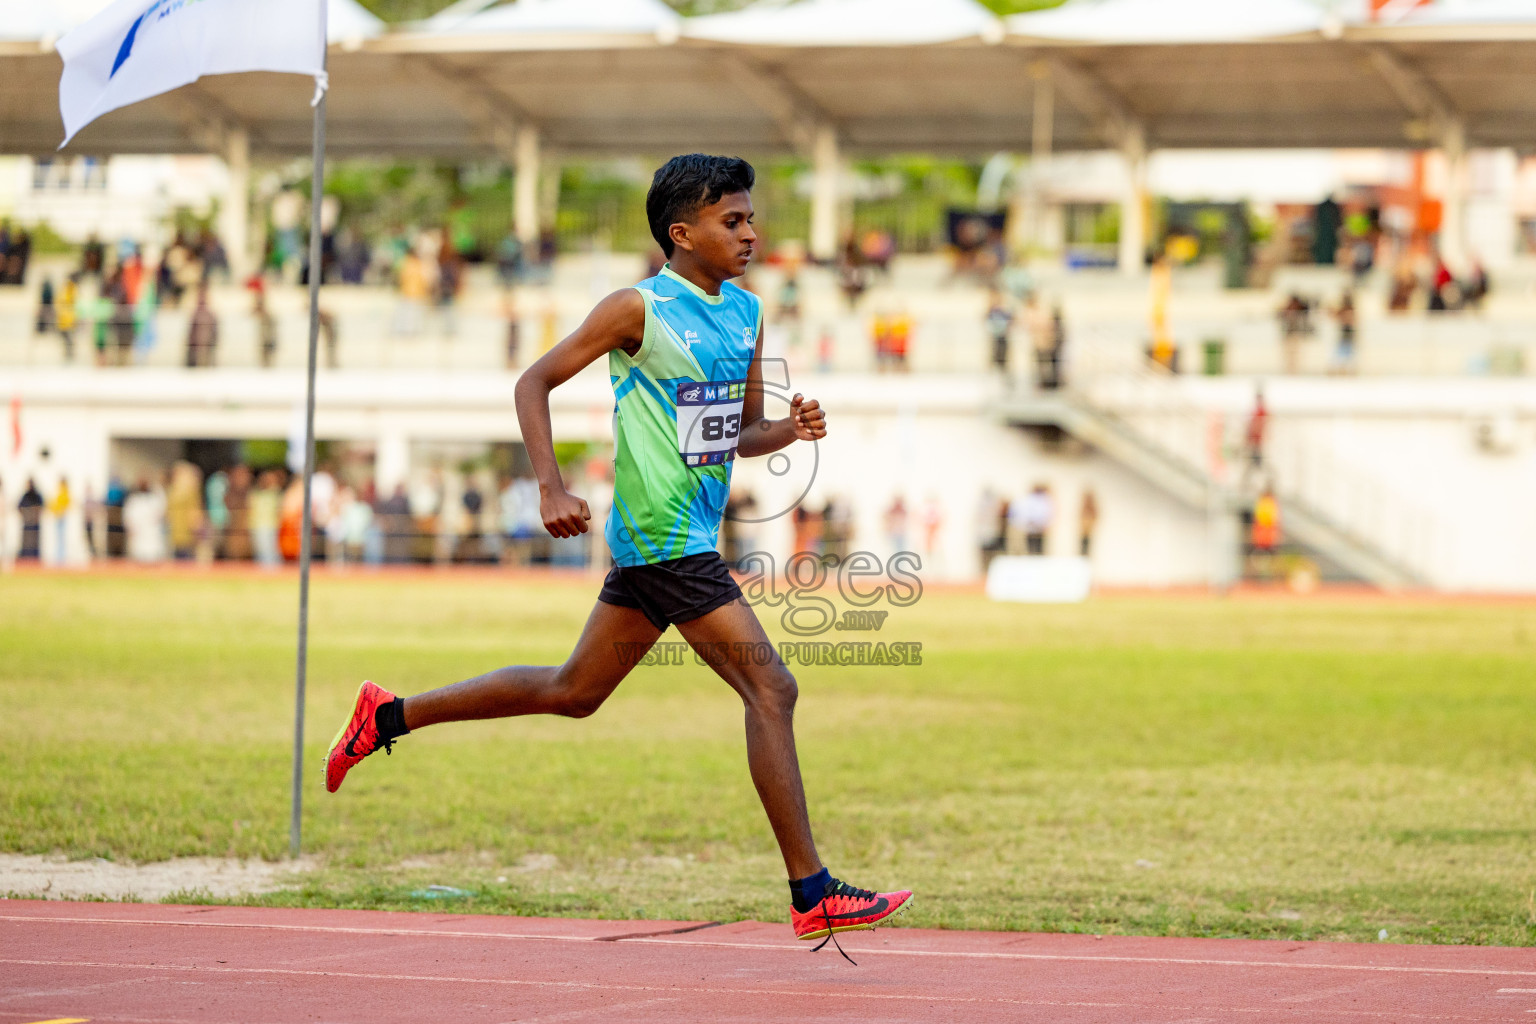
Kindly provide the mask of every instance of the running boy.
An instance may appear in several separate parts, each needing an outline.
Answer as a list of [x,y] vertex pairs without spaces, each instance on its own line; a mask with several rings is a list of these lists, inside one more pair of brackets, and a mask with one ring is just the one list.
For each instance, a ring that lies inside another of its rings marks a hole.
[[[360,760],[409,732],[437,723],[536,714],[591,716],[617,687],[637,658],[616,653],[646,651],[671,624],[699,652],[761,650],[770,641],[715,548],[735,455],[760,456],[827,434],[820,404],[795,394],[788,418],[770,421],[763,414],[761,305],[755,296],[729,282],[745,273],[754,253],[752,166],[740,159],[693,154],[674,158],[657,171],[646,201],[650,227],[669,262],[657,276],[604,298],[576,331],[529,367],[514,391],[523,439],[540,484],[542,520],[552,536],[564,538],[588,532],[588,503],[565,490],[552,447],[549,392],[605,355],[616,399],[614,500],[604,534],[614,562],[574,651],[560,667],[513,666],[404,699],[364,681],[350,718],[334,739],[326,763],[326,788],[333,793]],[[803,940],[871,927],[907,906],[911,891],[875,893],[835,880],[821,863],[812,836],[792,729],[797,683],[782,662],[733,656],[712,666],[744,701],[749,769],[789,872],[794,931]]]

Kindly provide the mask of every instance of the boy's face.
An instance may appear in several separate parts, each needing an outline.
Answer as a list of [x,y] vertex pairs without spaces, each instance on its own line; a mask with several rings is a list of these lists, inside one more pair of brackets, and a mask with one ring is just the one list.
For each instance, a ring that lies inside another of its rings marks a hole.
[[754,254],[757,237],[751,223],[754,211],[749,192],[724,194],[718,202],[705,207],[689,222],[672,225],[672,238],[678,250],[688,251],[703,270],[720,279],[739,277],[745,273]]

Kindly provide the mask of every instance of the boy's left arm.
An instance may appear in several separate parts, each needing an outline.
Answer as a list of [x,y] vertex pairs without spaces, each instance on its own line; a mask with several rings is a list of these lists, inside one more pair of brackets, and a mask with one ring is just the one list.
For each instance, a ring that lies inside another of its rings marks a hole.
[[803,394],[795,393],[791,401],[790,416],[772,421],[763,416],[764,390],[761,365],[764,333],[759,330],[753,358],[749,366],[743,409],[743,421],[737,451],[738,456],[747,458],[769,454],[785,447],[797,440],[817,440],[826,436],[825,415],[816,399],[804,399]]

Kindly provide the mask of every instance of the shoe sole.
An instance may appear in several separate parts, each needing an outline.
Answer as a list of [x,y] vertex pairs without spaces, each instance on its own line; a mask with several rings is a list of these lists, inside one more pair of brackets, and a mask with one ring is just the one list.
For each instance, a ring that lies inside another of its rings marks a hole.
[[[898,908],[877,921],[867,923],[832,927],[830,933],[843,933],[858,930],[874,930],[878,927],[902,915],[915,900],[915,894],[910,897]],[[800,941],[810,941],[827,937],[829,933],[828,929],[824,928],[817,931],[797,936]]]
[[331,756],[342,742],[356,715],[357,709],[363,695],[364,689],[369,683],[365,680],[359,687],[355,697],[352,711],[334,737],[327,750],[327,755],[321,766],[322,778],[328,785],[329,779],[329,768]]

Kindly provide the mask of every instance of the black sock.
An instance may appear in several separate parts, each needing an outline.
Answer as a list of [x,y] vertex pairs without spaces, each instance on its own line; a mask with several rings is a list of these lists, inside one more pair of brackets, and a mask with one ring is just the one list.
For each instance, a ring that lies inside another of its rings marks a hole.
[[818,872],[803,879],[791,879],[788,884],[791,890],[793,907],[797,912],[804,913],[814,908],[823,898],[833,879],[826,867]]
[[394,739],[407,734],[409,731],[405,724],[404,715],[404,700],[399,697],[388,703],[378,706],[375,713],[375,723],[380,742]]

